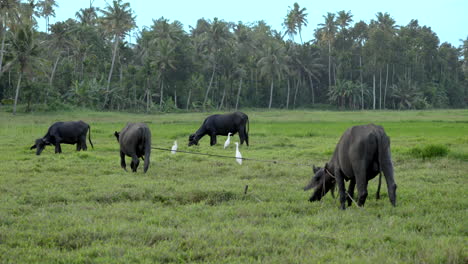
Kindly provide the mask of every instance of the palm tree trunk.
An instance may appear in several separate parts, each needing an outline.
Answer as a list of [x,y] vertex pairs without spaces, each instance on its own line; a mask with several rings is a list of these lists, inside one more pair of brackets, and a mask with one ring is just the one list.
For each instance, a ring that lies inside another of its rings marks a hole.
[[362,68],[362,56],[360,56],[359,59],[360,74],[361,90],[361,107],[363,111],[364,109],[364,96],[363,85]]
[[288,77],[287,84],[287,96],[286,105],[286,109],[290,108],[289,107],[290,90],[290,81]]
[[375,85],[376,87],[375,82],[375,72],[374,70],[373,77],[373,110],[375,110],[376,100],[375,87],[376,89]]
[[177,105],[177,98],[176,85],[174,88],[174,105],[176,109],[178,108]]
[[44,104],[47,104],[47,100],[49,95],[50,90],[51,90],[53,85],[53,81],[55,74],[58,63],[60,59],[60,56],[57,56],[56,60],[53,67],[50,79],[49,80],[49,87],[46,92],[46,95],[44,100]]
[[2,23],[2,41],[0,53],[0,78],[3,75],[2,68],[4,52],[5,43],[6,35],[6,29],[5,20],[6,22],[5,16],[3,16]]
[[192,90],[192,87],[190,87],[187,100],[186,108],[187,112],[189,109],[190,102]]
[[380,68],[379,73],[379,109],[382,109],[382,68]]
[[226,92],[226,86],[224,85],[225,86],[223,90],[222,99],[221,97],[220,103],[218,107],[218,111],[219,110],[222,108],[225,98]]
[[296,101],[298,90],[299,84],[299,80],[297,80],[296,83],[294,98],[293,103],[293,107],[295,110],[296,106]]
[[330,90],[331,84],[331,42],[329,39],[328,44],[328,50],[329,56],[328,56],[329,58],[328,69],[329,88]]
[[271,109],[272,101],[273,92],[274,86],[274,82],[272,77],[271,83],[270,94],[269,105],[269,109]]
[[386,98],[388,83],[388,79],[389,73],[388,75],[389,70],[389,66],[387,62],[386,76],[385,87],[384,97],[383,100],[384,110],[386,107]]
[[333,71],[334,79],[334,85],[337,86],[336,70],[336,64],[334,63]]
[[205,105],[207,101],[208,97],[213,81],[215,73],[216,68],[216,64],[213,64],[213,68],[212,75],[210,80],[209,85],[207,89],[203,103],[203,107],[205,110]]
[[16,90],[14,105],[13,111],[13,115],[17,114],[16,113],[16,111],[18,99],[20,87],[23,73],[20,70],[19,77]]
[[159,104],[161,109],[164,101],[163,100],[164,85],[164,81],[163,78],[161,78],[161,82],[160,95],[160,102]]
[[150,93],[149,82],[150,84],[149,79],[149,77],[147,77],[146,82],[146,88],[145,92],[146,98],[146,111],[149,112],[150,106]]
[[104,108],[107,106],[109,94],[110,83],[114,66],[116,56],[118,45],[119,40],[118,36],[115,36],[115,42],[113,52],[111,67],[108,77],[106,91],[103,108]]
[[311,87],[312,103],[313,104],[315,104],[315,100],[314,91],[313,83],[311,75],[309,73],[308,78],[309,76],[309,80]]
[[239,83],[239,85],[236,101],[235,109],[237,112],[238,108],[239,100],[241,92],[242,86],[242,82],[243,80],[241,76]]

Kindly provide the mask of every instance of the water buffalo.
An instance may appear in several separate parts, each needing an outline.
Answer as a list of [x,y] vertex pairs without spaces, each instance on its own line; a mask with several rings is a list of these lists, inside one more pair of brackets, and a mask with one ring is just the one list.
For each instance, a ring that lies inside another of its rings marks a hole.
[[[315,174],[311,181],[303,190],[308,190],[315,187],[315,191],[308,201],[318,201],[330,190],[334,188],[336,183],[338,183],[341,209],[345,210],[345,200],[348,199],[348,206],[350,206],[353,198],[355,185],[357,185],[358,193],[358,205],[363,206],[368,195],[367,190],[368,181],[372,179],[378,174],[383,172],[386,180],[389,198],[392,205],[396,206],[396,190],[397,186],[394,180],[393,168],[390,149],[390,140],[382,127],[372,124],[367,125],[355,126],[346,130],[337,144],[331,160],[322,168],[313,168]],[[346,194],[344,180],[350,181],[348,192]],[[380,179],[377,194],[377,198],[379,198],[380,184]]]
[[151,134],[150,130],[146,124],[142,123],[129,123],[119,132],[115,131],[114,135],[115,135],[120,146],[121,167],[126,171],[125,155],[126,155],[132,158],[131,165],[132,172],[136,172],[139,164],[139,158],[142,158],[144,161],[144,172],[146,173],[149,167],[150,160],[151,144]]
[[40,155],[44,149],[46,145],[55,145],[55,153],[62,153],[61,146],[62,143],[69,144],[77,144],[76,149],[78,151],[83,150],[87,150],[86,139],[86,135],[89,129],[89,135],[88,139],[92,147],[94,148],[91,139],[91,131],[90,126],[86,123],[82,121],[73,121],[69,122],[57,122],[50,126],[45,136],[36,140],[34,145],[30,147],[31,150],[36,148],[36,155]]
[[203,123],[201,127],[193,134],[189,135],[189,141],[188,146],[194,145],[198,145],[199,140],[206,135],[210,135],[210,145],[212,146],[217,143],[216,136],[219,135],[227,136],[229,132],[233,135],[239,132],[240,143],[243,144],[244,140],[247,146],[249,145],[248,136],[248,128],[249,120],[247,115],[241,112],[236,112],[232,113],[226,114],[221,115],[221,114],[212,115],[206,118]]

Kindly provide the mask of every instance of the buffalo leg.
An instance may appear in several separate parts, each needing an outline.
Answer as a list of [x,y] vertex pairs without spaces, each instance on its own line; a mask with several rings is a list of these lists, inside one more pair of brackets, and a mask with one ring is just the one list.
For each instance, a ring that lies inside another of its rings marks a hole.
[[243,141],[246,141],[245,132],[245,127],[241,126],[239,128],[239,133],[240,143],[241,145],[245,142]]
[[382,169],[386,180],[389,198],[392,205],[396,207],[396,192],[397,186],[394,179],[394,175],[393,166],[392,164],[390,150],[388,149],[387,153],[387,157],[383,160]]
[[338,186],[339,195],[340,201],[340,208],[344,211],[346,207],[345,203],[346,199],[346,192],[344,180],[343,176],[340,172],[339,169],[335,169],[335,175]]
[[366,199],[368,195],[367,189],[367,185],[368,183],[366,178],[365,175],[357,175],[356,178],[356,182],[358,193],[358,206],[364,206]]
[[126,171],[127,171],[126,169],[125,154],[121,151],[120,150],[121,165],[122,168]]
[[380,192],[381,186],[382,172],[379,172],[378,189],[377,187],[376,198],[377,200],[380,199]]
[[347,196],[348,206],[351,206],[352,202],[352,199],[354,199],[354,191],[356,183],[355,179],[351,179],[350,184],[348,188],[348,196],[349,194],[348,198]]
[[244,128],[244,133],[245,137],[246,145],[249,146],[249,139],[248,134],[245,127]]
[[240,133],[244,134],[243,135],[243,139],[244,137],[247,146],[249,146],[248,134],[245,126],[243,126],[242,128],[241,126]]
[[62,153],[61,147],[60,143],[56,143],[55,146],[55,153]]
[[81,148],[83,151],[87,151],[86,139],[86,135],[83,135],[82,139],[81,140]]
[[210,134],[210,144],[211,146],[216,145],[217,141],[216,134],[212,134],[211,136]]
[[133,155],[132,158],[131,167],[133,172],[137,172],[137,169],[139,164],[139,160],[137,156],[135,155]]

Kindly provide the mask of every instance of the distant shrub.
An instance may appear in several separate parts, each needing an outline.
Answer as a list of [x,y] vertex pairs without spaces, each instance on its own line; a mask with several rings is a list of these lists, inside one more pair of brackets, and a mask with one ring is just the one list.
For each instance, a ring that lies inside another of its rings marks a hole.
[[412,148],[409,150],[409,154],[413,156],[413,157],[425,159],[427,158],[440,157],[447,156],[447,155],[449,151],[448,147],[444,145],[434,144],[430,144],[432,145],[427,145],[423,147],[416,147]]

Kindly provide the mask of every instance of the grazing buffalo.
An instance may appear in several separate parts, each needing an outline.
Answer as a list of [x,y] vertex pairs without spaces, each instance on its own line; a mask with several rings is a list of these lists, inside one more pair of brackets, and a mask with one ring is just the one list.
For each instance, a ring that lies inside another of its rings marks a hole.
[[[318,201],[330,190],[334,188],[336,183],[338,183],[341,209],[345,210],[345,200],[348,199],[348,206],[350,206],[353,198],[355,185],[357,185],[358,193],[358,205],[363,206],[368,195],[367,190],[368,181],[372,179],[378,174],[383,172],[386,180],[389,198],[392,205],[396,206],[396,190],[397,186],[394,180],[393,168],[390,149],[390,140],[382,127],[372,124],[367,125],[355,126],[345,131],[337,145],[330,161],[325,164],[324,168],[313,168],[315,175],[310,182],[303,190],[308,190],[315,187],[315,191],[308,201]],[[344,180],[350,181],[348,192],[346,194]],[[377,194],[377,199],[379,198],[380,186],[380,179]]]
[[120,133],[116,131],[114,134],[119,142],[120,146],[121,167],[126,171],[125,155],[126,155],[132,158],[131,165],[132,172],[136,172],[139,164],[139,158],[142,158],[144,161],[144,172],[146,173],[149,167],[150,160],[151,144],[151,134],[150,130],[146,124],[142,123],[128,123],[125,128],[122,129]]
[[222,115],[218,114],[207,117],[204,121],[201,127],[193,134],[189,135],[189,141],[188,146],[194,145],[198,145],[199,140],[206,135],[210,135],[210,145],[212,146],[217,143],[216,136],[219,135],[227,136],[229,132],[233,135],[239,132],[240,143],[246,142],[247,146],[249,145],[248,136],[248,128],[247,128],[249,121],[247,115],[241,112],[236,112],[234,113],[224,114]]
[[77,144],[76,149],[78,151],[83,150],[87,150],[86,139],[86,135],[89,129],[89,135],[88,139],[92,147],[94,148],[91,139],[91,131],[90,126],[86,123],[82,121],[73,121],[69,122],[57,122],[50,126],[45,136],[36,140],[34,145],[30,148],[31,150],[36,148],[36,155],[40,155],[44,149],[46,145],[55,145],[55,153],[62,153],[61,146],[62,143],[69,144]]

